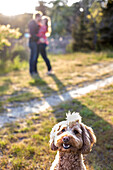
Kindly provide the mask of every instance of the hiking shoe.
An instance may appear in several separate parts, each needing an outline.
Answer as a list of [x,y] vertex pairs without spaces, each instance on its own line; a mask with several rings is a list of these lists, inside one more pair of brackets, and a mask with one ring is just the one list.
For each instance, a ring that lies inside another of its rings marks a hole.
[[39,78],[39,74],[34,72],[30,74],[32,78]]
[[48,75],[54,75],[54,72],[51,70],[46,73]]

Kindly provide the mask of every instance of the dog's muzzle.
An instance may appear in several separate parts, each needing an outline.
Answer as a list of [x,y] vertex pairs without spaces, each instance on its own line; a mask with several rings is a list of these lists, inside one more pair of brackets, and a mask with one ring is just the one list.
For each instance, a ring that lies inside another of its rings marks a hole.
[[69,138],[70,137],[66,136],[64,137],[63,138],[63,147],[64,149],[68,149],[72,146],[68,144],[69,140]]

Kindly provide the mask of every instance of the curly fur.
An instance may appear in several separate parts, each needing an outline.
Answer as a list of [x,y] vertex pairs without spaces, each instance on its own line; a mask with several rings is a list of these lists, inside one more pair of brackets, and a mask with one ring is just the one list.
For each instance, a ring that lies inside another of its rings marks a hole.
[[79,113],[72,113],[71,115],[70,111],[67,115],[67,120],[65,121],[63,121],[55,125],[52,130],[50,136],[50,143],[51,149],[55,151],[58,150],[57,153],[56,157],[50,169],[51,170],[86,170],[86,168],[83,161],[83,154],[86,154],[90,152],[93,145],[96,141],[96,137],[94,134],[93,130],[89,127],[81,123],[81,115],[80,117]]

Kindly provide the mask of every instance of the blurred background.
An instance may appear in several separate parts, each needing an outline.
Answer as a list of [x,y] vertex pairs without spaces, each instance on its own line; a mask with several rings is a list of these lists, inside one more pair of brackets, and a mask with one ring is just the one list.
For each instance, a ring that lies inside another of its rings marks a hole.
[[11,64],[12,62],[16,63],[20,61],[28,60],[29,56],[28,39],[27,35],[28,31],[28,24],[31,19],[34,12],[37,11],[42,11],[44,15],[48,15],[51,19],[52,25],[52,33],[50,37],[49,36],[49,41],[48,52],[53,54],[66,53],[71,53],[77,51],[84,51],[84,52],[93,50],[98,51],[110,49],[112,50],[113,42],[113,0],[56,0],[52,1],[48,0],[41,1],[35,0],[31,1],[23,0],[5,0],[0,3],[0,70],[7,72],[6,65],[11,69]]
[[[42,1],[34,0],[0,0],[0,169],[11,170],[21,170],[30,169],[49,170],[55,154],[51,151],[49,146],[50,132],[54,124],[65,119],[65,114],[70,110],[71,112],[75,111],[79,112],[82,117],[85,124],[93,128],[97,138],[97,143],[88,157],[86,164],[88,170],[109,170],[113,169],[113,115],[113,100],[111,100],[113,93],[113,0],[46,0]],[[48,53],[52,66],[52,68],[55,74],[51,76],[46,75],[47,69],[41,55],[38,60],[38,69],[40,77],[35,79],[30,76],[29,71],[29,60],[30,52],[28,44],[29,39],[28,34],[28,24],[32,18],[34,12],[40,11],[51,18],[52,28],[52,32],[49,38],[48,36],[49,44],[47,47]],[[95,91],[89,93],[89,90],[95,90]],[[28,116],[24,116],[28,113],[32,113]]]

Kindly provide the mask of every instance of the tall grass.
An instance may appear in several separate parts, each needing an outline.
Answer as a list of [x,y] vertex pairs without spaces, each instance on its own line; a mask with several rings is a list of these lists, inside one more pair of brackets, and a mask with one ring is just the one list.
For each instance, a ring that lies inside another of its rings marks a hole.
[[24,69],[28,67],[28,62],[24,60],[25,61],[20,61],[20,56],[19,56],[15,57],[16,58],[12,61],[10,60],[4,61],[0,60],[0,75],[11,72],[12,71],[18,71],[22,69]]

